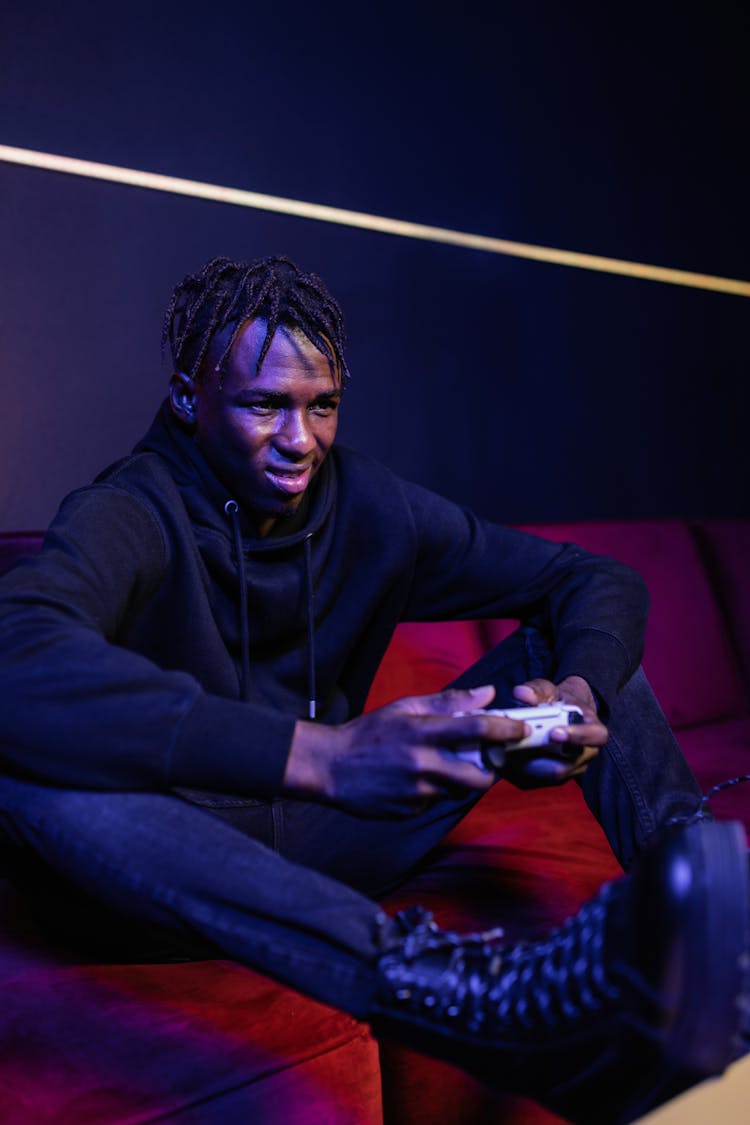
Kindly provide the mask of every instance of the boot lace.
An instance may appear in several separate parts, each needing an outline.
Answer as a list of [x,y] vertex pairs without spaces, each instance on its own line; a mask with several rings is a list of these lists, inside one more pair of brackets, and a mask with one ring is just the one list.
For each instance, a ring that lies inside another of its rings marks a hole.
[[515,1017],[527,1030],[538,1027],[540,1021],[550,1028],[578,1021],[582,1016],[599,1011],[604,1005],[619,998],[621,992],[608,977],[604,961],[604,936],[607,907],[613,891],[613,884],[606,884],[597,897],[584,905],[577,914],[549,933],[542,942],[516,945],[506,954],[497,984],[489,989],[488,1000],[498,1000],[497,1017],[504,1023]]
[[702,796],[694,811],[687,818],[684,814],[676,815],[665,822],[666,827],[677,824],[689,824],[708,819],[713,819],[711,809],[711,801],[716,794],[737,785],[750,781],[750,773],[730,778],[714,785]]
[[502,930],[464,936],[440,930],[426,911],[412,911],[397,917],[406,935],[399,951],[390,956],[382,967],[397,1005],[470,1032],[503,1033],[512,1028],[538,1032],[540,1024],[549,1028],[573,1024],[619,998],[620,992],[609,979],[604,962],[604,933],[606,913],[614,884],[605,884],[600,893],[577,913],[539,942],[504,945]]

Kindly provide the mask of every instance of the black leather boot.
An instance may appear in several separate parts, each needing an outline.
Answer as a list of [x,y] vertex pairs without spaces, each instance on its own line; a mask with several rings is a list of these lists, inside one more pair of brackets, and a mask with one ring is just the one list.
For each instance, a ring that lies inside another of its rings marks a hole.
[[722,1072],[736,1053],[742,1011],[750,991],[750,902],[746,838],[741,824],[706,821],[675,827],[642,856],[631,874],[607,885],[572,918],[539,942],[504,944],[500,932],[463,936],[439,930],[427,913],[415,911],[398,916],[404,935],[379,961],[379,988],[371,1020],[375,1034],[455,1064],[501,1090],[531,1096],[571,1121],[601,1124],[628,1122],[705,1077]]

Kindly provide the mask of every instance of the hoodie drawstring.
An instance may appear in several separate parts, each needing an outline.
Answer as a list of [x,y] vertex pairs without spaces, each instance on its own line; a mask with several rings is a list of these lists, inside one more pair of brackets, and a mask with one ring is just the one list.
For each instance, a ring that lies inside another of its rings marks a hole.
[[231,520],[233,533],[236,562],[239,582],[240,608],[241,664],[240,679],[241,699],[249,702],[250,688],[249,629],[247,606],[247,594],[245,564],[237,502],[231,499],[224,504],[224,510]]
[[[249,628],[247,604],[247,591],[245,562],[240,525],[238,503],[231,499],[224,504],[224,511],[231,520],[240,592],[239,613],[240,617],[241,657],[240,685],[242,701],[249,701],[250,689]],[[305,537],[304,546],[307,617],[308,693],[308,719],[315,720],[317,711],[315,664],[315,635],[314,596],[311,541],[313,536],[312,532]]]
[[312,532],[305,537],[304,544],[305,566],[306,573],[308,656],[308,716],[309,720],[315,720],[317,707],[315,673],[315,637],[314,614],[314,594],[312,570],[312,559],[311,548]]

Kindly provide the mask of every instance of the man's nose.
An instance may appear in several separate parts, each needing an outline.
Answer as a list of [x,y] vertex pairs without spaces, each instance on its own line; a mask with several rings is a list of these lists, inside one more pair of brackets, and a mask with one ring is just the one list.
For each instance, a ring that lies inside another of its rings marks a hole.
[[315,443],[307,411],[285,411],[281,419],[276,435],[277,445],[285,452],[292,453],[297,456],[303,456],[313,449]]

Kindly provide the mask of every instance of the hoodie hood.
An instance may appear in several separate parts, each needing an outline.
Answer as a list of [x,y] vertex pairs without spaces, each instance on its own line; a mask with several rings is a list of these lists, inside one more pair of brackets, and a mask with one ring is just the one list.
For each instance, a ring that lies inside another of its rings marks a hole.
[[147,435],[134,447],[133,454],[157,454],[166,464],[178,488],[193,527],[196,544],[207,571],[206,587],[216,621],[228,646],[238,657],[241,699],[247,700],[265,696],[264,685],[252,681],[250,649],[259,654],[270,645],[277,646],[281,637],[293,642],[289,648],[306,651],[307,716],[316,717],[315,684],[315,595],[317,576],[327,554],[326,543],[332,533],[330,517],[335,504],[336,476],[329,457],[321,466],[298,510],[288,519],[279,520],[271,534],[259,538],[250,519],[210,468],[189,432],[178,422],[165,399]]
[[[207,533],[213,532],[225,540],[230,533],[230,524],[225,513],[226,502],[234,499],[233,493],[213,473],[189,431],[178,422],[165,398],[148,432],[134,448],[133,453],[156,453],[167,462],[171,474],[179,488],[192,521]],[[335,504],[335,478],[329,455],[321,466],[297,511],[289,519],[280,519],[270,535],[263,537],[258,536],[252,519],[239,505],[237,510],[244,551],[256,553],[283,551],[301,544],[308,536],[317,534]]]

